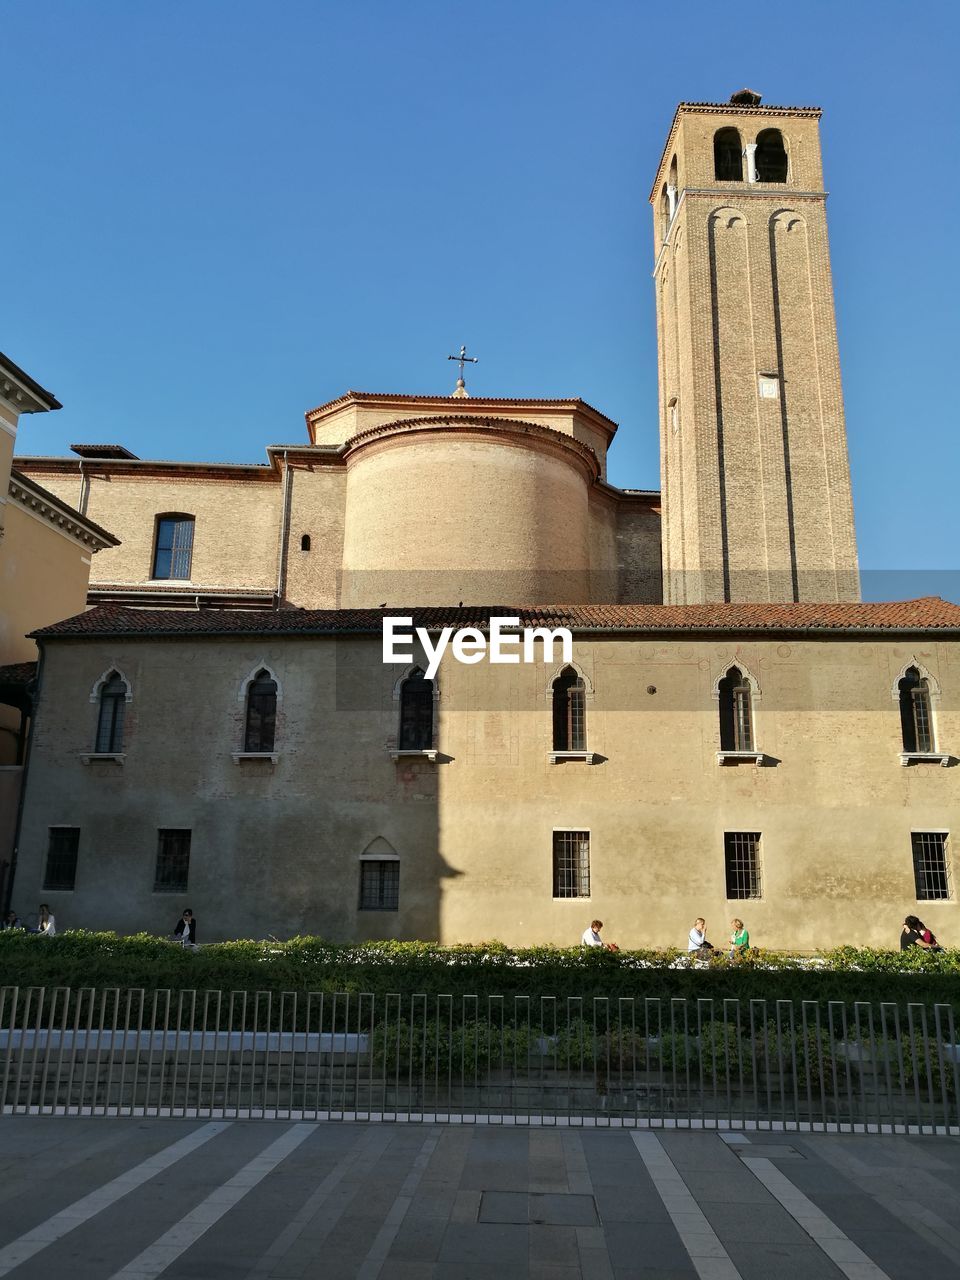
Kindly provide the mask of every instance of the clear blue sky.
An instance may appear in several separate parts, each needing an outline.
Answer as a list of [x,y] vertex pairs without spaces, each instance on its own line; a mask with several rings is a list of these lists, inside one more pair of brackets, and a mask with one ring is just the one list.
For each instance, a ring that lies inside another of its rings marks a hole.
[[[190,0],[1,0],[4,196],[0,210],[4,268],[1,348],[64,402],[64,411],[23,422],[20,451],[59,454],[72,441],[119,441],[144,457],[262,461],[265,444],[304,439],[303,411],[347,391],[450,392],[455,368],[444,359],[463,341],[482,358],[468,380],[477,395],[582,396],[621,424],[610,479],[628,487],[658,485],[657,400],[649,187],[676,101],[719,100],[747,84],[773,103],[821,105],[831,239],[861,561],[866,569],[960,569],[956,379],[958,274],[957,6],[843,2],[740,6],[499,0],[469,5],[420,0]],[[919,574],[865,587],[871,596],[950,590],[950,574]]]

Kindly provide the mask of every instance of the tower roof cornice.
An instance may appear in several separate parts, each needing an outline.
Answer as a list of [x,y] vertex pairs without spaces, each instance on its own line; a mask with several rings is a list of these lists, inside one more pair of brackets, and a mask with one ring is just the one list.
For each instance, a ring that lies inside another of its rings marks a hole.
[[649,197],[651,203],[655,202],[669,158],[674,146],[681,119],[685,115],[718,115],[763,118],[787,117],[820,119],[823,110],[817,106],[744,105],[733,103],[690,102],[683,101],[678,104],[662,152]]

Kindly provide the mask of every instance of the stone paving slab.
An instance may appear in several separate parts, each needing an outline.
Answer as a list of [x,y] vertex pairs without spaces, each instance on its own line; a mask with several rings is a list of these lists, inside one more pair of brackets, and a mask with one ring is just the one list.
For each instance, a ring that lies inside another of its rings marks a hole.
[[[425,1124],[317,1124],[298,1129],[292,1122],[234,1122],[109,1205],[83,1216],[85,1198],[202,1129],[204,1121],[3,1117],[0,1125],[0,1279],[144,1280],[128,1266],[136,1257],[149,1259],[151,1280],[291,1280],[322,1275],[325,1280],[570,1280],[834,1280],[845,1275],[835,1259],[860,1259],[845,1274],[870,1280],[914,1280],[919,1273],[960,1280],[960,1140],[945,1138],[757,1134],[745,1142],[725,1143],[717,1133],[475,1128]],[[295,1131],[290,1151],[264,1172],[263,1152]],[[33,1254],[16,1261],[32,1231],[44,1238]],[[56,1213],[70,1228],[58,1235],[48,1225]]]

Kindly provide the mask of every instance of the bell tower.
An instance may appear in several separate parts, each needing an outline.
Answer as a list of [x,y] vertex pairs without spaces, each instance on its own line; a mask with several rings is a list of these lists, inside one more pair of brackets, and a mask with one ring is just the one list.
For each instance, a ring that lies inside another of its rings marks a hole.
[[817,108],[762,106],[759,94],[743,89],[726,104],[682,103],[677,108],[652,190],[659,367],[664,601],[668,603],[731,601],[846,601],[859,599],[859,581],[827,234]]

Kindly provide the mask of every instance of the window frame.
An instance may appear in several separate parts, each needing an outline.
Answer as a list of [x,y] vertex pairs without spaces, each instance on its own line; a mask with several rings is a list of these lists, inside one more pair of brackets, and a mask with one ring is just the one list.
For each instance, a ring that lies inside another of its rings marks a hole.
[[[268,667],[260,667],[247,684],[244,706],[243,750],[239,755],[276,755],[276,736],[279,699],[279,684]],[[272,709],[265,710],[254,706],[254,698],[266,704],[272,703]],[[255,714],[260,717],[260,724],[254,729],[252,719]]]
[[[743,139],[739,128],[727,124],[715,130],[713,136],[713,174],[715,182],[744,182],[744,148]],[[726,148],[727,160],[734,154],[732,139],[735,135],[737,141],[736,150],[739,157],[739,174],[735,176],[721,176],[720,153],[718,149],[718,143],[722,135],[728,135],[727,140],[732,144]]]
[[[437,682],[427,678],[423,669],[418,664],[404,675],[397,685],[397,747],[391,754],[394,758],[416,756],[435,760],[437,756]],[[407,707],[415,698],[418,705],[410,712]],[[413,686],[419,686],[414,694]]]
[[[579,901],[589,900],[592,894],[592,872],[591,861],[592,845],[591,830],[587,828],[553,828],[551,847],[551,873],[552,897],[554,901],[574,900]],[[571,841],[579,837],[577,849],[562,849],[563,841]],[[562,892],[564,874],[567,878],[567,883],[575,892]],[[564,857],[575,859],[566,867],[562,867],[560,860]]]
[[[723,832],[723,848],[726,898],[728,902],[754,900],[763,900],[762,849],[762,831],[727,831]],[[742,866],[742,848],[737,842],[746,840],[753,841],[750,850],[751,865]],[[736,882],[738,877],[742,880],[746,879],[746,886],[741,885],[741,891],[731,893],[731,889],[738,889]]]
[[[373,856],[362,854],[359,860],[358,911],[399,912],[400,888],[400,857],[378,854]],[[371,868],[375,868],[378,880],[376,897],[380,900],[372,904],[365,896],[366,882],[369,876]],[[385,883],[387,868],[395,869],[392,879],[393,883],[389,885]],[[384,901],[384,897],[392,891],[392,901]]]
[[[153,893],[182,893],[188,891],[190,866],[192,850],[192,828],[157,828],[157,848],[154,875]],[[161,875],[161,866],[163,858],[170,855],[183,857],[185,865],[182,881],[172,882],[169,876],[165,879]],[[186,836],[186,850],[172,851],[164,849],[164,837]]]
[[[196,517],[192,513],[180,512],[165,512],[156,514],[153,541],[151,567],[151,581],[192,581],[192,560],[195,542]],[[173,533],[170,548],[160,546],[161,533],[164,525],[173,525]],[[175,573],[176,562],[177,556],[186,557],[186,573]],[[169,555],[168,573],[159,573],[161,554]],[[189,539],[178,541],[177,535],[180,528],[189,528]]]
[[[44,892],[75,892],[81,833],[81,827],[55,824],[48,827],[48,838],[42,886]],[[62,875],[59,882],[51,880],[51,862],[54,857],[72,859],[70,876]],[[72,850],[54,850],[54,836],[71,833],[74,837]]]
[[[126,704],[129,700],[129,685],[120,671],[114,668],[100,683],[97,701],[98,710],[93,755],[122,755],[124,751],[125,717]],[[108,699],[113,708],[109,710],[110,723],[105,734],[105,715],[108,711]]]
[[[954,897],[953,890],[953,879],[950,866],[949,847],[950,833],[948,829],[927,829],[923,830],[911,829],[911,853],[916,901],[920,903],[952,901]],[[918,839],[923,840],[930,837],[938,837],[940,841],[939,853],[942,859],[942,871],[937,869],[923,868],[919,865],[924,851],[918,849]],[[944,888],[944,893],[931,893],[921,894],[921,878],[941,874]]]

